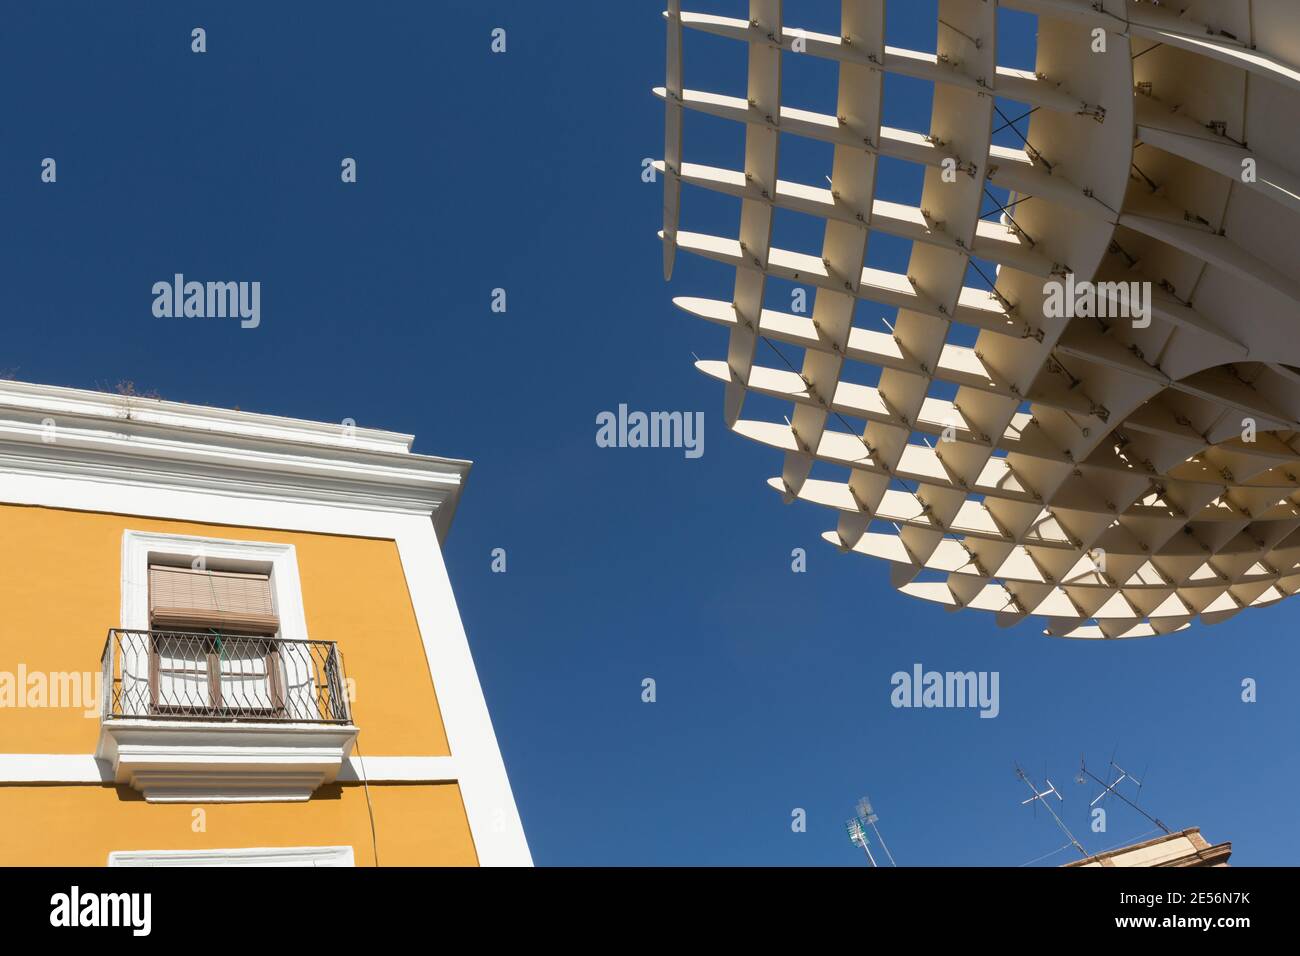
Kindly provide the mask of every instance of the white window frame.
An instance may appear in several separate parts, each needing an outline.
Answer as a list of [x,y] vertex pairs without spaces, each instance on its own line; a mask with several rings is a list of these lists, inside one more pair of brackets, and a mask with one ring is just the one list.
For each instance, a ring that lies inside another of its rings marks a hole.
[[113,851],[108,854],[108,867],[355,867],[355,859],[353,846],[328,846],[322,847],[247,848],[184,850]]
[[126,630],[149,630],[149,563],[156,560],[183,560],[187,565],[196,558],[215,561],[225,569],[269,572],[274,607],[280,622],[279,637],[288,640],[308,640],[295,547],[291,544],[238,540],[126,530],[123,534],[121,585],[121,627]]

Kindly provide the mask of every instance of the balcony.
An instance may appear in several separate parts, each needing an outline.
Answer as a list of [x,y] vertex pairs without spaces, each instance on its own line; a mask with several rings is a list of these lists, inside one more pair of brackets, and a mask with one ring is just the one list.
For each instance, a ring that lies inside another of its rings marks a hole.
[[153,718],[207,721],[286,721],[349,724],[351,717],[336,643],[209,633],[111,629],[101,659],[104,684],[103,718]]
[[101,659],[103,690],[101,732],[96,756],[112,766],[114,781],[136,788],[151,802],[217,802],[305,800],[321,785],[334,780],[356,739],[340,654],[336,643],[234,634],[111,629]]

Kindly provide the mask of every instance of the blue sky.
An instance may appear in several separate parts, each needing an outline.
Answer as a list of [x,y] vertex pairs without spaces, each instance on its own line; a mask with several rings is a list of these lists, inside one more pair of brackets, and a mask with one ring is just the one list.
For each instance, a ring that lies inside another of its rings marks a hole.
[[[172,399],[414,432],[417,451],[475,461],[446,555],[532,851],[538,864],[863,864],[842,829],[859,795],[871,795],[893,854],[906,865],[1024,865],[1065,842],[1045,814],[1030,812],[1012,763],[1058,784],[1065,819],[1093,852],[1143,835],[1152,825],[1116,804],[1106,834],[1089,833],[1086,808],[1097,787],[1072,782],[1082,752],[1101,773],[1109,757],[1147,778],[1142,802],[1173,827],[1200,825],[1211,841],[1233,840],[1236,865],[1292,863],[1300,850],[1289,799],[1300,777],[1293,739],[1300,715],[1292,602],[1165,638],[1101,643],[1049,640],[1032,621],[1001,631],[987,614],[949,614],[891,590],[886,566],[822,543],[834,516],[807,504],[784,506],[764,481],[781,470],[778,454],[724,431],[721,387],[694,371],[691,357],[722,358],[726,333],[672,309],[672,295],[727,296],[729,270],[681,255],[671,284],[661,281],[661,185],[641,182],[641,159],[662,155],[664,33],[659,2],[290,4],[135,2],[131,12],[88,1],[8,4],[0,40],[0,212],[8,240],[0,260],[4,316],[0,368],[23,380],[93,388],[127,380]],[[262,282],[262,324],[153,318],[151,285],[178,272],[195,278]],[[989,721],[968,710],[893,709],[890,674],[913,667],[1000,672],[1001,714]],[[680,450],[597,448],[596,414],[618,408],[705,412],[705,455],[689,460]],[[718,39],[687,37],[686,85],[743,96],[744,48]],[[742,131],[719,120],[687,117],[686,159],[738,168]],[[834,100],[834,71],[829,63],[801,62],[787,67],[785,102],[819,110]],[[926,131],[930,95],[925,83],[887,78],[885,123]],[[890,44],[934,50],[935,0],[911,0],[887,27]],[[738,207],[688,189],[682,228],[735,236]],[[830,148],[810,143],[783,146],[781,176],[820,185]],[[999,37],[1002,64],[1033,66],[1033,20],[1012,15]],[[881,197],[914,202],[920,175],[899,162],[882,168]],[[821,232],[794,219],[776,223],[778,245],[814,252]],[[786,4],[802,25],[834,32],[833,4]],[[901,271],[908,248],[873,236],[869,264]],[[744,16],[741,0],[699,0],[688,8]],[[358,183],[340,183],[340,159],[357,158]],[[39,182],[42,158],[58,159],[58,183]],[[190,53],[192,27],[207,29],[208,53]],[[1244,677],[1259,680],[1258,703],[1240,701]],[[506,548],[508,573],[491,573],[491,550]],[[791,573],[791,549],[807,549],[807,573]],[[507,52],[489,51],[493,28],[507,29]],[[507,313],[489,310],[496,287],[507,289]],[[656,680],[657,702],[641,702],[642,678]],[[807,833],[791,831],[794,809],[807,811]],[[865,303],[858,322],[888,314]]]

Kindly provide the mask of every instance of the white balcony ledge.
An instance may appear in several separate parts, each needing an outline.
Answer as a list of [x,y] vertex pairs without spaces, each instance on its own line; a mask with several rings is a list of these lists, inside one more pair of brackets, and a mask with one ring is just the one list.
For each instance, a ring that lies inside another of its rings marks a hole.
[[351,724],[276,722],[174,720],[130,717],[104,719],[95,756],[111,769],[113,780],[141,792],[146,801],[162,803],[306,801],[321,786],[334,781],[351,752],[359,730]]

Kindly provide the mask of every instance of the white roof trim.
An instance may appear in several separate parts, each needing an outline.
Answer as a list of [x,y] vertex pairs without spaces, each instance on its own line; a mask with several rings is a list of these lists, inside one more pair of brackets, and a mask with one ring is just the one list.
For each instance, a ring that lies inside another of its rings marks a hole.
[[471,462],[410,453],[413,436],[337,423],[325,423],[77,389],[0,380],[0,490],[5,474],[31,474],[52,477],[85,477],[125,484],[218,491],[222,494],[311,503],[325,503],[432,516],[440,538],[445,535]]

